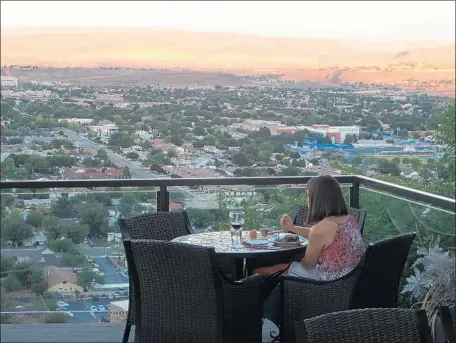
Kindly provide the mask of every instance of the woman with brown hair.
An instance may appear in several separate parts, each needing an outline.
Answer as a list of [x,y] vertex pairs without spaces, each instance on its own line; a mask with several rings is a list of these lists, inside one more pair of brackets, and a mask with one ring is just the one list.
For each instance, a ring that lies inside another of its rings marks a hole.
[[293,262],[286,271],[287,264],[281,264],[269,267],[257,268],[254,272],[267,276],[283,270],[290,275],[321,280],[333,280],[349,273],[359,262],[365,252],[365,248],[360,231],[354,218],[349,216],[341,188],[336,179],[327,175],[310,178],[307,187],[309,209],[305,227],[294,226],[291,217],[285,214],[281,219],[281,226],[283,230],[308,238],[308,242],[304,258],[299,262]]

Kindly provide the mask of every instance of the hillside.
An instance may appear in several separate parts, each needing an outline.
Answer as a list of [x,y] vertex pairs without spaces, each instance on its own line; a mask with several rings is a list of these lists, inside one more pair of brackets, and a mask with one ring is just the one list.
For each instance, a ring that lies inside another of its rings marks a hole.
[[397,43],[378,43],[341,40],[322,40],[299,38],[262,37],[229,33],[204,33],[163,30],[118,29],[43,29],[31,31],[26,29],[2,29],[1,38],[1,65],[37,65],[45,67],[102,67],[112,66],[132,68],[185,68],[203,71],[223,71],[235,73],[257,74],[267,72],[282,73],[284,79],[306,80],[322,82],[356,82],[396,84],[419,84],[428,87],[444,87],[449,91],[454,90],[455,45],[429,42]]

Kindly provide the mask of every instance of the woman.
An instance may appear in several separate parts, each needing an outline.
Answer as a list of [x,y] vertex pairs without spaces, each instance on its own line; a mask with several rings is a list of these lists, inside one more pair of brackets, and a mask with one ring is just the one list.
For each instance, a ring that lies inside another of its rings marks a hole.
[[331,280],[339,278],[350,272],[360,261],[365,251],[365,247],[355,219],[349,216],[340,185],[334,177],[327,175],[310,178],[307,187],[309,209],[305,227],[294,226],[292,219],[286,214],[281,219],[281,227],[286,231],[308,238],[308,242],[304,258],[299,262],[293,262],[286,271],[288,264],[281,264],[270,267],[259,268],[253,271],[266,276],[279,271],[285,272],[289,275],[320,280]]

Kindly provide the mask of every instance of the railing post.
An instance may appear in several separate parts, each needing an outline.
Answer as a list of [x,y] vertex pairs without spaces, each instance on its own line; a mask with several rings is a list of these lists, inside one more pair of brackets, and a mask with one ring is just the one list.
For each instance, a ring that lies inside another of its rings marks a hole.
[[169,210],[169,193],[166,186],[160,186],[160,190],[158,191],[157,192],[157,212],[168,212]]
[[359,203],[359,189],[360,189],[358,180],[355,180],[350,188],[350,207],[358,209],[360,208]]

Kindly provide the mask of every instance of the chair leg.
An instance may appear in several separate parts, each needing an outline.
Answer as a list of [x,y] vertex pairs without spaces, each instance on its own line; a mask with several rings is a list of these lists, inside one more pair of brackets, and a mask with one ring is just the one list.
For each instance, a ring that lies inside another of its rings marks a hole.
[[128,342],[131,329],[131,327],[132,325],[127,323],[125,329],[123,338],[122,343],[126,343]]

